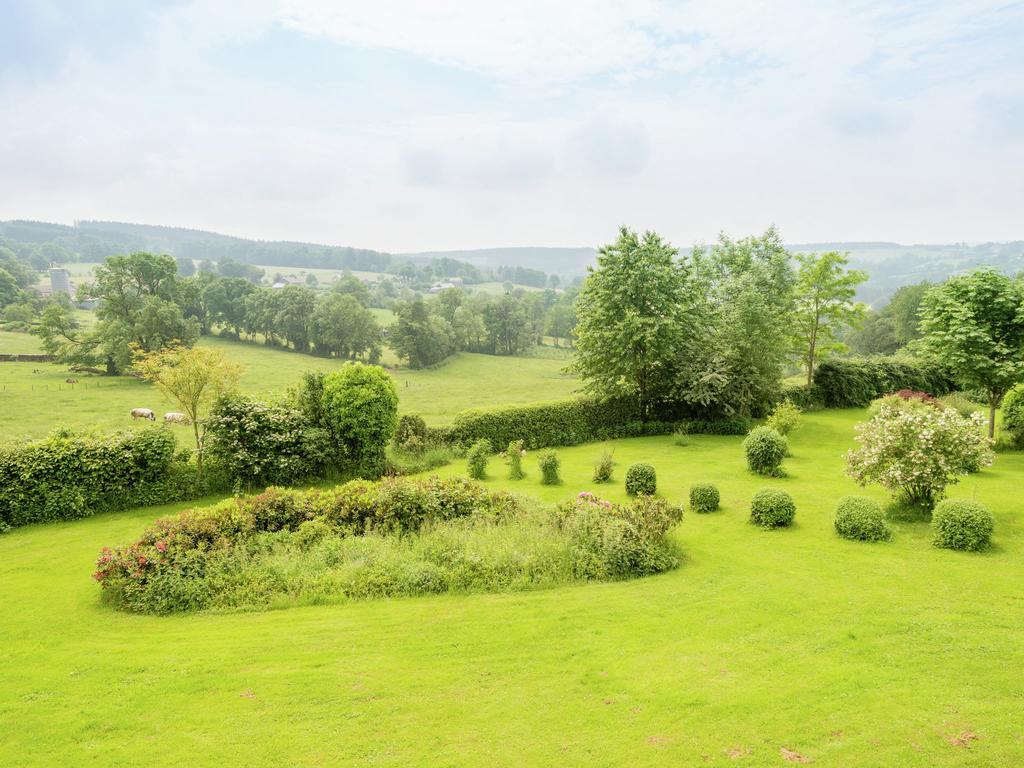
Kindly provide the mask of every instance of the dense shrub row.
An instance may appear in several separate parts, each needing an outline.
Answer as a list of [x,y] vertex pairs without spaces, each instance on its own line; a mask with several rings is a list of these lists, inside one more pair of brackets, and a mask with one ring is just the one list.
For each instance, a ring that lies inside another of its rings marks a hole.
[[954,390],[955,386],[949,370],[939,365],[909,358],[881,356],[877,357],[828,360],[820,364],[814,373],[814,388],[824,407],[865,407],[873,400],[885,394],[904,389],[923,391],[934,396],[944,395]]
[[584,493],[552,513],[529,508],[508,493],[489,493],[483,486],[466,480],[433,478],[421,480],[393,478],[378,482],[353,481],[332,490],[301,492],[272,488],[257,496],[231,499],[213,507],[159,520],[130,546],[101,552],[95,575],[109,601],[125,610],[162,613],[211,607],[264,606],[275,596],[284,599],[336,599],[477,589],[520,588],[575,579],[625,578],[664,570],[677,564],[676,553],[665,532],[681,518],[681,511],[662,500],[644,498],[628,506],[615,505]]
[[189,499],[224,487],[223,477],[212,469],[201,480],[186,452],[176,453],[174,436],[167,428],[151,428],[105,434],[59,430],[44,439],[0,445],[0,527],[77,518],[100,512]]

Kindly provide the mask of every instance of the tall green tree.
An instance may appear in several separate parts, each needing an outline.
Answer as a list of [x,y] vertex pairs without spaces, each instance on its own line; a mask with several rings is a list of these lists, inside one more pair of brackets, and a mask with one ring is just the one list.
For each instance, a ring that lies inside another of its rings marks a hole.
[[865,307],[855,301],[857,287],[867,279],[867,274],[861,271],[847,269],[848,257],[835,251],[822,253],[796,254],[798,264],[795,287],[794,341],[807,375],[807,386],[811,386],[816,363],[830,353],[844,350],[846,346],[837,340],[836,332],[843,326],[855,325],[864,317]]
[[649,418],[657,404],[670,398],[676,385],[677,351],[687,343],[690,324],[686,309],[686,289],[687,273],[674,248],[651,231],[642,235],[622,226],[616,242],[598,249],[596,269],[591,267],[576,302],[577,353],[571,369],[580,375],[587,391],[602,399],[623,397],[635,399],[643,418]]
[[399,357],[407,360],[410,368],[423,368],[440,362],[455,351],[452,328],[442,317],[432,314],[421,298],[398,306],[396,309],[397,319],[390,329],[389,343]]
[[1005,394],[1017,383],[1024,380],[1024,287],[1020,279],[1013,279],[994,269],[984,268],[953,278],[927,292],[921,304],[921,349],[950,366],[956,378],[965,389],[980,389],[986,392],[989,408],[988,435],[994,437],[996,411]]

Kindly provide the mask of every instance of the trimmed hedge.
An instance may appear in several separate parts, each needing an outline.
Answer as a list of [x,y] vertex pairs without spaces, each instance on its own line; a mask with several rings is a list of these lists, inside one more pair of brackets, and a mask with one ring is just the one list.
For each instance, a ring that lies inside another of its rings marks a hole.
[[819,364],[814,375],[814,387],[825,407],[843,408],[852,407],[865,407],[873,400],[883,395],[904,389],[923,391],[936,397],[954,391],[955,385],[949,369],[937,364],[904,357],[878,357],[829,360]]
[[719,507],[720,501],[720,495],[718,490],[713,484],[707,483],[696,483],[691,486],[689,493],[689,499],[691,510],[696,513],[708,513],[716,511]]
[[795,516],[796,508],[793,499],[787,492],[778,489],[766,488],[759,491],[753,496],[751,504],[751,522],[764,528],[773,528],[790,526]]
[[786,438],[772,427],[760,426],[752,430],[742,443],[748,466],[751,471],[766,476],[782,476],[781,463],[788,453],[788,442]]
[[625,478],[625,489],[628,495],[652,495],[656,493],[657,485],[656,472],[653,466],[647,463],[635,463],[628,468]]
[[809,387],[805,385],[787,385],[783,387],[781,394],[780,402],[788,400],[803,411],[819,410],[825,407],[823,397],[819,388],[813,385]]
[[847,539],[873,542],[889,540],[892,536],[890,528],[886,522],[882,506],[872,499],[860,496],[847,496],[840,499],[836,507],[834,523],[835,532],[840,536]]
[[174,435],[165,427],[151,427],[138,431],[126,431],[104,434],[58,430],[45,439],[0,445],[0,525],[13,527],[35,523],[78,518],[101,512],[189,499],[217,489],[224,483],[214,467],[201,480],[186,453],[176,455]]
[[936,547],[970,551],[982,551],[990,546],[994,523],[993,516],[984,505],[970,500],[948,499],[939,503],[934,510],[932,519],[933,543]]

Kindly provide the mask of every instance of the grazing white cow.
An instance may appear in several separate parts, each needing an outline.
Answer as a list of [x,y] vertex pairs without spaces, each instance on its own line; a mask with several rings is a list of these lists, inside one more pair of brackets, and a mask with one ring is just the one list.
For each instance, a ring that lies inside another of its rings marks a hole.
[[189,419],[186,414],[178,412],[169,412],[164,414],[164,423],[171,423],[182,424],[184,425],[189,423]]
[[155,421],[155,414],[151,409],[145,408],[136,408],[131,410],[131,416],[133,420],[144,419]]

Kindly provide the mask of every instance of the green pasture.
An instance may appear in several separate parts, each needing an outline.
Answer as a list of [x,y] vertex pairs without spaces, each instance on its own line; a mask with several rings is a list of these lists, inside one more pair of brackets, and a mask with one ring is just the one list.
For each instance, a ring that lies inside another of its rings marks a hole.
[[[61,425],[82,428],[110,429],[131,426],[130,411],[137,407],[150,407],[159,415],[176,409],[150,385],[130,377],[109,377],[70,373],[65,365],[21,362],[0,362],[0,439],[42,435]],[[518,358],[463,353],[430,370],[390,369],[398,388],[401,412],[419,412],[432,424],[449,422],[457,412],[472,407],[527,402],[571,396],[579,381],[562,373],[567,361],[562,355]],[[343,361],[306,355],[253,343],[235,342],[213,337],[203,337],[199,344],[223,349],[230,359],[242,365],[241,390],[258,397],[275,397],[298,383],[304,371],[329,371],[344,365]],[[22,352],[38,351],[37,339],[26,334],[4,333],[0,337],[1,352],[23,342]],[[67,384],[67,378],[75,378],[77,384]]]
[[[128,542],[153,518],[182,507],[153,508],[22,529],[0,536],[0,648],[0,765],[579,766],[781,766],[804,762],[822,766],[1018,766],[1024,763],[1024,592],[1024,530],[1018,497],[1024,454],[998,454],[995,465],[952,488],[952,496],[978,498],[996,516],[995,548],[983,555],[936,550],[924,523],[897,523],[893,542],[872,545],[841,540],[831,530],[831,512],[838,497],[858,490],[842,471],[859,411],[812,413],[793,436],[784,479],[764,480],[745,471],[738,437],[694,436],[682,447],[666,436],[609,442],[619,464],[613,486],[590,483],[591,466],[605,445],[591,444],[561,450],[563,484],[540,486],[535,452],[526,456],[527,479],[509,483],[499,460],[491,460],[489,484],[556,502],[585,489],[622,501],[625,467],[639,459],[655,464],[661,494],[680,501],[693,481],[714,481],[722,491],[723,509],[710,515],[687,515],[674,533],[685,559],[678,570],[647,579],[509,594],[430,597],[245,613],[160,617],[119,614],[103,606],[90,574],[99,547]],[[799,506],[794,528],[768,532],[747,524],[747,502],[765,484],[787,489]],[[462,473],[461,461],[441,472]]]

